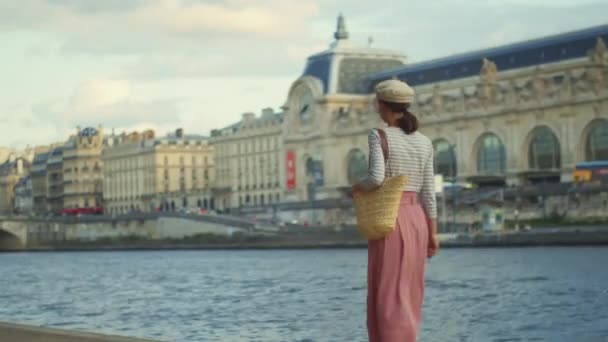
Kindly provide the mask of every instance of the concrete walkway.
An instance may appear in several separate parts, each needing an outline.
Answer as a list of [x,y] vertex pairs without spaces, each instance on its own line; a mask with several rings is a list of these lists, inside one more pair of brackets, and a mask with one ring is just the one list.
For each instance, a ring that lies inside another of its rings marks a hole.
[[151,340],[147,340],[134,338],[130,338],[110,335],[105,335],[82,332],[47,328],[0,322],[0,342],[154,342]]

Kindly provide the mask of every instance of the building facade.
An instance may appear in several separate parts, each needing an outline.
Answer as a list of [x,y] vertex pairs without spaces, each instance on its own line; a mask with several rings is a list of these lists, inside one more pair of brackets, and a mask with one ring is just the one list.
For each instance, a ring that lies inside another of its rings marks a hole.
[[153,131],[109,137],[108,146],[103,152],[104,174],[104,197],[106,212],[114,214],[122,214],[131,212],[160,210],[165,211],[192,210],[196,208],[214,209],[214,200],[210,190],[215,177],[214,149],[209,143],[207,137],[195,135],[185,135],[182,129],[178,129],[175,133],[156,139]]
[[10,155],[15,154],[16,154],[16,150],[10,148],[0,147],[0,163],[2,163],[6,162],[9,158]]
[[47,162],[51,152],[43,152],[45,153],[40,153],[35,156],[32,164],[31,177],[32,189],[33,211],[37,214],[45,214],[49,210],[48,203],[47,166]]
[[15,203],[15,187],[21,179],[25,177],[29,174],[31,166],[30,161],[21,157],[14,157],[14,156],[0,165],[0,213],[5,215],[14,213]]
[[294,178],[287,181],[286,198],[295,201],[342,197],[344,190],[365,174],[367,166],[367,132],[381,124],[372,107],[373,87],[382,80],[397,78],[405,81],[415,88],[417,96],[413,109],[421,122],[421,131],[434,141],[436,171],[451,180],[471,182],[480,186],[492,185],[499,186],[546,182],[571,181],[573,166],[579,161],[608,160],[608,56],[605,43],[608,38],[608,25],[475,52],[408,65],[400,55],[380,50],[352,48],[348,41],[343,19],[339,18],[336,40],[330,50],[310,57],[303,75],[292,84],[286,104],[285,121],[285,154],[294,156]]
[[155,172],[146,168],[146,164],[150,164],[151,159],[147,152],[152,148],[148,142],[154,139],[154,131],[147,131],[140,133],[136,132],[108,137],[107,146],[103,151],[102,160],[104,165],[103,176],[104,180],[103,191],[105,210],[110,213],[123,213],[137,211],[150,211],[152,193],[151,188],[155,181]]
[[241,121],[228,127],[212,132],[212,143],[216,150],[217,176],[213,191],[219,209],[224,211],[241,207],[270,205],[282,201],[285,175],[282,128],[283,124],[283,114],[274,112],[272,108],[265,108],[259,118],[253,113],[243,113]]
[[32,180],[30,175],[26,175],[18,181],[16,185],[14,190],[15,194],[14,207],[14,213],[21,215],[29,215],[33,214],[34,205],[33,199],[33,195]]
[[[70,137],[63,150],[63,208],[95,208],[103,206],[103,176],[102,172],[103,166],[101,157],[105,142],[103,128],[101,127],[95,128],[90,127],[82,129],[78,128],[76,136]],[[50,168],[46,173],[50,173]]]
[[571,182],[574,164],[585,161],[608,160],[608,55],[605,43],[608,39],[608,25],[440,59],[408,66],[371,77],[371,86],[383,79],[396,77],[412,84],[418,93],[415,110],[424,125],[421,130],[434,141],[437,171],[446,177],[479,185],[521,185],[552,182]]
[[[64,207],[64,186],[63,153],[65,148],[63,147],[58,147],[49,152],[48,158],[46,162],[46,195],[47,211],[58,214]],[[36,193],[42,190],[36,189]]]
[[[286,103],[284,132],[285,140],[285,153],[289,158],[293,172],[286,181],[286,200],[296,202],[341,197],[343,191],[367,171],[367,133],[370,128],[378,126],[380,121],[377,115],[373,112],[368,77],[380,71],[403,66],[407,57],[397,52],[367,47],[357,47],[350,42],[343,17],[339,16],[335,39],[328,50],[309,57],[303,75],[294,82],[289,91]],[[351,166],[349,160],[355,161]]]

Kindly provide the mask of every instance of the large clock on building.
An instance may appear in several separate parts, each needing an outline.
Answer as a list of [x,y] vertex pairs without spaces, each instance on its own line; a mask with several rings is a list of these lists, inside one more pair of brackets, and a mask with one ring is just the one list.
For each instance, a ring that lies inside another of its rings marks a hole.
[[312,123],[314,119],[315,103],[315,99],[313,94],[310,88],[304,84],[300,84],[297,88],[293,94],[294,104],[294,110],[301,124],[308,124]]

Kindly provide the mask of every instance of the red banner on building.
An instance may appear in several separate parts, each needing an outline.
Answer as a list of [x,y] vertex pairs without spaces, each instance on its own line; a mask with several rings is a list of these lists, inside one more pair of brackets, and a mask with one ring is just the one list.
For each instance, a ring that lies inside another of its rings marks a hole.
[[287,151],[286,158],[286,189],[291,190],[295,189],[296,185],[295,164],[295,152],[293,151]]

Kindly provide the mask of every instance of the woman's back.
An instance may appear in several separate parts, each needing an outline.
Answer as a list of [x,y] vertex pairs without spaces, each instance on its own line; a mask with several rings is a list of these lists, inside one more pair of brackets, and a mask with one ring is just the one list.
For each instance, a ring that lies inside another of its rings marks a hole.
[[372,181],[377,184],[382,184],[385,177],[391,177],[401,175],[407,176],[407,183],[403,191],[411,191],[420,193],[423,204],[428,214],[434,216],[436,209],[434,189],[433,156],[433,148],[432,143],[428,137],[417,131],[407,135],[400,127],[388,127],[383,129],[386,134],[388,144],[389,158],[386,169],[382,152],[379,134],[377,130],[372,130],[369,137],[370,141],[370,170],[369,175]]

